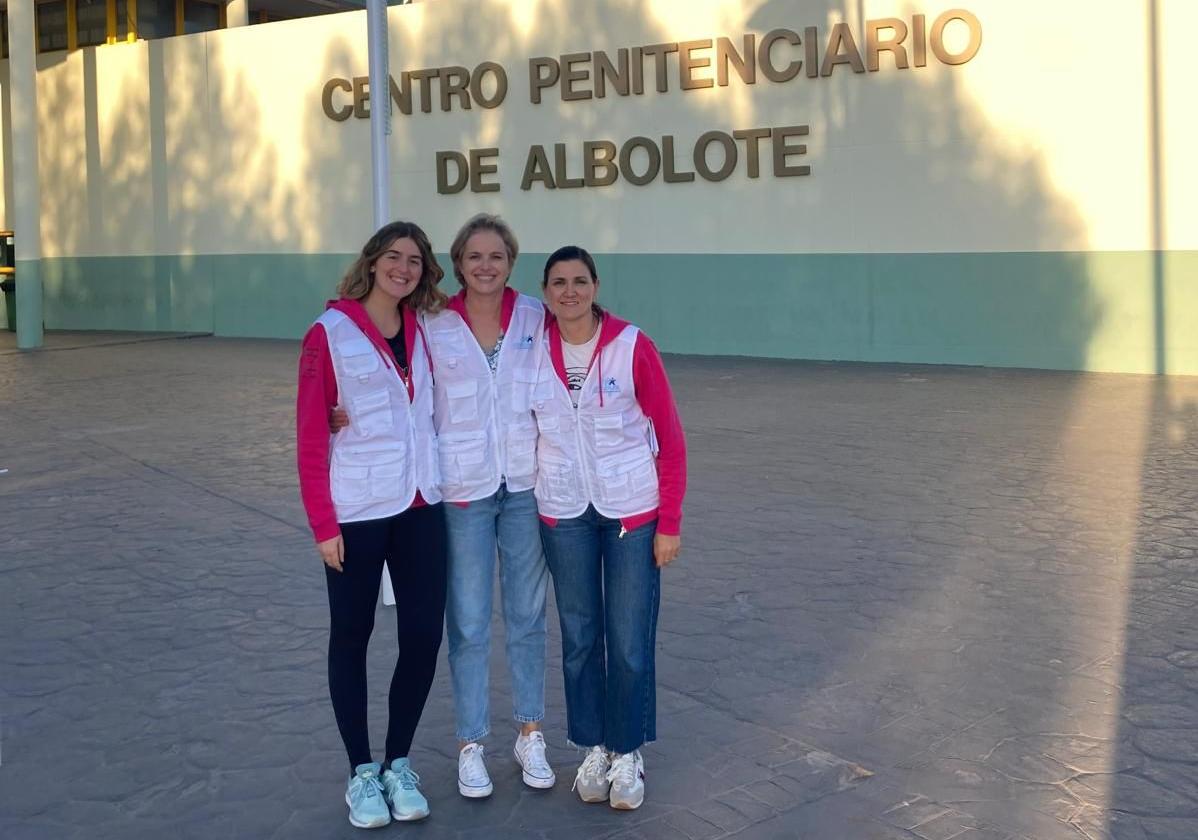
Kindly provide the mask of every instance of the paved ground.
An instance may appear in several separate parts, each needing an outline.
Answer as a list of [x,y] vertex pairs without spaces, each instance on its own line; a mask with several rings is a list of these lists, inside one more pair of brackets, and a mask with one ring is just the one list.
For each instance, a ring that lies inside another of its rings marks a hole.
[[[561,780],[549,794],[524,791],[507,753],[512,735],[501,651],[496,651],[491,801],[463,802],[455,791],[448,671],[442,666],[413,754],[434,811],[429,821],[376,833],[427,838],[812,838],[816,840],[1193,839],[1198,832],[1198,380],[959,369],[670,358],[692,451],[683,558],[666,574],[660,636],[660,742],[647,750],[649,799],[638,813],[581,805],[569,793],[574,755],[564,742],[561,677],[550,668],[548,735]],[[295,343],[195,338],[116,344],[56,337],[60,352],[0,355],[0,833],[0,838],[320,838],[362,836],[344,822],[342,756],[324,686],[325,606],[321,569],[303,524],[293,476],[292,409]],[[380,691],[395,642],[383,633],[371,653]],[[373,716],[381,744],[382,697]]]

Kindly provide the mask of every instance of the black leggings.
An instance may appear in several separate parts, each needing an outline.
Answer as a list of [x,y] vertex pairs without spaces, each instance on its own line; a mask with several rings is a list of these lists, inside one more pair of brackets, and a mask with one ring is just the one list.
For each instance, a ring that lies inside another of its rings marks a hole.
[[345,548],[342,573],[325,566],[331,620],[328,659],[329,689],[337,723],[352,768],[372,761],[367,720],[367,646],[373,627],[383,564],[386,559],[397,603],[395,609],[399,647],[398,657],[390,685],[385,766],[396,758],[407,756],[433,680],[441,641],[446,593],[446,532],[442,504],[412,508],[390,518],[340,524]]

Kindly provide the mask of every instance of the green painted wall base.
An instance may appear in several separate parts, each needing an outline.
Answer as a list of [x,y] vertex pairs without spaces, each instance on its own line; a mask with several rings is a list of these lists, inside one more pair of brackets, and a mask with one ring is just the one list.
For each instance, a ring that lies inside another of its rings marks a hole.
[[128,256],[124,257],[48,258],[43,260],[46,323],[49,329],[213,332],[213,295],[211,258],[199,256]]
[[[959,254],[598,254],[601,303],[644,328],[665,352],[806,359],[957,364],[1124,372],[1198,374],[1198,251],[1170,252],[1038,252]],[[54,329],[166,330],[216,333],[225,336],[297,338],[320,312],[352,256],[283,254],[42,259],[47,327]],[[537,295],[545,254],[521,254],[513,283],[522,290]],[[445,289],[457,288],[450,271]]]
[[21,349],[36,349],[43,345],[44,308],[43,283],[44,268],[42,260],[27,260],[17,259],[14,263],[15,274],[14,278],[16,296],[14,303],[15,330],[17,347]]

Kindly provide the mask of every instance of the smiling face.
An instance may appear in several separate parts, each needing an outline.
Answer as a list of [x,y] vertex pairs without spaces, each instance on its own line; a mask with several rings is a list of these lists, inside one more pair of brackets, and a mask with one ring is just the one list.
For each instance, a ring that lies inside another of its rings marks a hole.
[[389,243],[371,267],[374,283],[370,295],[384,295],[398,302],[404,299],[417,287],[424,269],[424,262],[418,245],[410,238],[404,237],[396,239]]
[[573,322],[592,318],[592,305],[596,302],[598,287],[598,278],[592,276],[587,265],[580,258],[556,262],[549,268],[544,288],[545,300],[554,316],[561,322]]
[[469,292],[480,295],[492,295],[502,291],[510,275],[512,266],[510,255],[502,238],[496,231],[483,229],[473,233],[467,240],[461,256],[457,264],[457,269]]

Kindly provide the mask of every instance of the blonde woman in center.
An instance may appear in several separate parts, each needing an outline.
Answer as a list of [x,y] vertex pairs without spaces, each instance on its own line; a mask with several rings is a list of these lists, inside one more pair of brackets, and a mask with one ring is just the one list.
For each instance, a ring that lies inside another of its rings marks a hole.
[[507,286],[518,252],[518,241],[507,224],[497,216],[479,213],[458,231],[450,250],[454,273],[461,287],[445,309],[426,320],[435,372],[435,423],[438,430],[449,542],[447,632],[459,749],[458,791],[467,798],[489,797],[492,791],[482,740],[489,734],[489,670],[493,580],[497,559],[515,720],[521,730],[512,749],[526,786],[543,789],[555,784],[541,730],[544,708],[548,571],[542,549],[534,495],[537,426],[531,412],[532,391],[537,377],[545,320],[542,303]]

